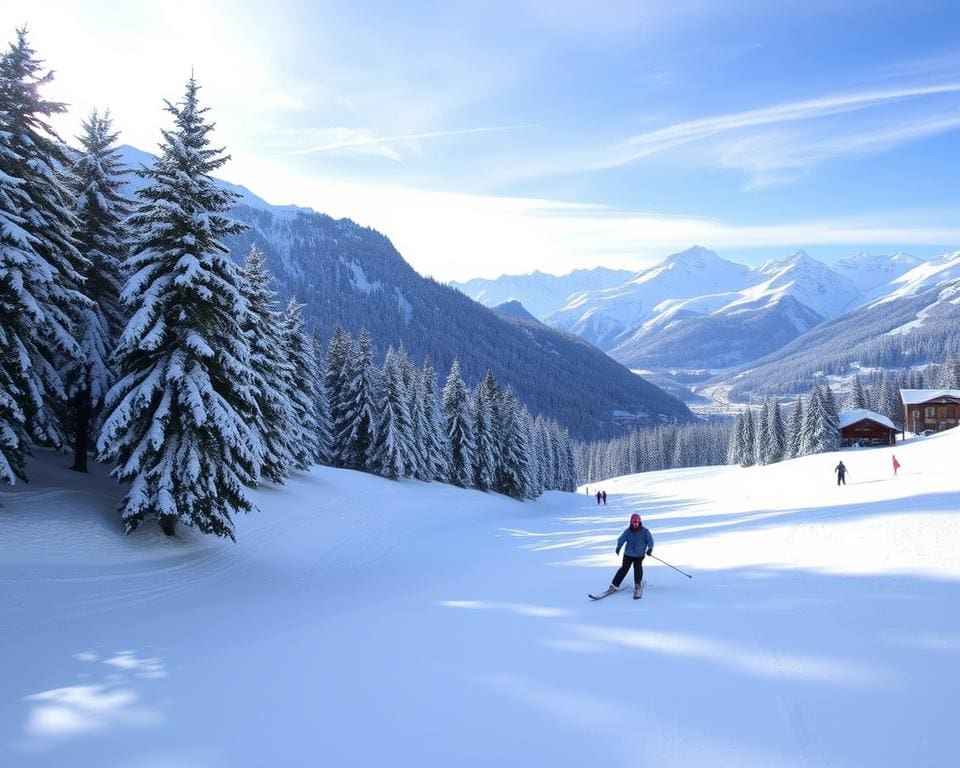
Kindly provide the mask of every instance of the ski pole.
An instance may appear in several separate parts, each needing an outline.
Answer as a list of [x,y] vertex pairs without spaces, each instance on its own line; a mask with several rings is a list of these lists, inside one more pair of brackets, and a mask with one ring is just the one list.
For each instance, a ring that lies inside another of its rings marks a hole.
[[692,575],[691,575],[656,556],[650,554],[649,557],[651,557],[666,565],[671,568],[692,579]]

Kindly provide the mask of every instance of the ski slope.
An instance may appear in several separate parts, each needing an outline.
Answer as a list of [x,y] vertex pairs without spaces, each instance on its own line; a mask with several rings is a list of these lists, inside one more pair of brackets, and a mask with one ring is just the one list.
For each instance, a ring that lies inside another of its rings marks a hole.
[[[30,466],[31,484],[0,489],[0,765],[130,768],[221,768],[237,766],[785,766],[960,766],[954,698],[960,682],[960,429],[896,447],[901,476],[892,477],[890,449],[843,450],[849,485],[837,488],[832,471],[837,454],[813,456],[768,467],[678,469],[605,481],[609,506],[598,508],[592,495],[553,493],[525,505],[495,495],[324,468],[254,495],[262,512],[239,519],[237,545],[185,532],[169,541],[152,527],[122,537],[114,511],[120,491],[99,467],[90,478],[67,471],[68,457],[41,451]],[[656,537],[655,554],[695,575],[691,580],[648,558],[644,599],[633,601],[629,589],[593,604],[585,593],[605,588],[617,566],[613,542],[636,510]]]

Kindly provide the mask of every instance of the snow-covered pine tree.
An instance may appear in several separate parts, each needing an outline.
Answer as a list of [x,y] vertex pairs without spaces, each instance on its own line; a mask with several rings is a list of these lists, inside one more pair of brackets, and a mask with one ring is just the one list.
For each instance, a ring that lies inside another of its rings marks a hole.
[[330,465],[338,467],[346,466],[345,444],[339,437],[346,433],[349,416],[349,396],[350,364],[354,342],[350,335],[337,323],[328,345],[327,350],[325,377],[325,390],[328,400],[331,437]]
[[818,389],[815,385],[808,394],[803,397],[802,417],[798,442],[798,451],[797,456],[806,456],[815,452],[814,435],[816,427],[815,422],[819,415],[820,410]]
[[372,446],[368,466],[372,471],[392,479],[406,476],[415,463],[413,448],[413,430],[409,410],[409,400],[397,355],[393,347],[388,347],[381,375],[377,401],[380,405],[378,417],[378,426]]
[[402,341],[396,354],[404,388],[407,398],[407,406],[410,418],[411,443],[410,448],[411,457],[409,466],[405,467],[403,475],[427,481],[434,479],[428,475],[427,460],[425,450],[424,436],[427,428],[425,423],[420,385],[417,372],[407,354]]
[[115,370],[110,361],[113,349],[126,321],[126,312],[120,300],[120,292],[124,280],[123,267],[130,244],[130,235],[127,223],[133,204],[121,192],[127,173],[115,145],[118,134],[113,131],[110,115],[93,111],[83,124],[83,134],[78,137],[82,149],[76,157],[70,182],[75,201],[74,209],[77,225],[74,235],[78,248],[86,261],[83,270],[83,292],[90,300],[90,306],[79,314],[74,334],[81,345],[83,359],[68,360],[62,372],[69,399],[66,418],[74,451],[73,470],[86,472],[88,452],[99,431],[101,413],[106,394],[115,382]]
[[422,480],[446,480],[449,475],[449,460],[450,450],[445,432],[441,407],[438,399],[436,375],[429,359],[426,357],[418,376],[419,398],[423,415],[424,428],[421,436],[423,448],[424,463]]
[[576,456],[574,448],[574,444],[570,437],[568,430],[557,425],[558,430],[562,438],[563,451],[562,454],[562,483],[558,489],[563,491],[574,492],[578,484],[578,478]]
[[829,387],[813,387],[808,401],[810,410],[808,445],[807,453],[815,454],[838,450],[840,446],[840,436],[838,424],[835,416],[831,411],[829,401]]
[[776,398],[771,398],[767,406],[768,411],[767,426],[767,436],[766,440],[767,446],[766,463],[774,463],[782,461],[785,457],[787,450],[787,435],[780,405]]
[[913,389],[924,389],[924,375],[922,369],[916,368],[911,368],[909,373],[908,382],[908,388]]
[[[738,411],[735,417],[734,425],[729,438],[727,450],[727,463],[731,465],[737,465],[741,464],[743,457],[744,427],[744,416],[743,411]],[[634,469],[639,470],[639,465]]]
[[319,332],[315,329],[311,336],[315,369],[312,379],[313,391],[314,411],[317,427],[317,453],[315,457],[315,462],[323,465],[330,465],[333,451],[333,440],[330,416],[330,408],[326,385],[326,358]]
[[484,380],[475,388],[472,398],[472,412],[474,420],[473,430],[475,447],[473,467],[473,486],[484,491],[492,489],[495,485],[499,454],[499,444],[497,428],[495,421],[495,406],[499,393],[493,373],[488,370]]
[[937,384],[937,389],[960,389],[960,359],[951,354],[940,368]]
[[798,395],[788,420],[786,430],[787,439],[784,458],[789,459],[797,457],[802,455],[801,451],[802,433],[804,414],[804,405],[802,396]]
[[448,463],[448,474],[449,482],[460,487],[470,487],[473,479],[474,443],[468,390],[462,378],[459,360],[454,359],[443,390],[443,417],[446,439],[449,446]]
[[771,451],[771,447],[768,442],[769,436],[769,411],[766,404],[762,403],[758,409],[754,424],[754,459],[756,464],[761,465],[770,463],[769,459]]
[[82,350],[74,335],[79,315],[91,305],[79,289],[87,265],[72,236],[77,224],[72,213],[73,204],[64,176],[70,164],[69,151],[46,121],[67,110],[64,104],[42,98],[41,91],[53,79],[28,43],[26,29],[19,29],[16,40],[0,57],[0,480],[13,484],[16,478],[26,479],[23,465],[31,440],[60,446],[62,438],[58,415],[66,395],[59,369],[82,360]]
[[867,409],[867,403],[861,380],[859,374],[854,376],[850,391],[847,400],[847,410],[863,409]]
[[881,383],[878,384],[877,405],[875,410],[897,424],[902,422],[902,405],[899,398],[898,385],[896,378],[891,374],[883,376]]
[[315,463],[320,452],[320,443],[316,410],[314,377],[318,371],[312,342],[307,332],[303,315],[304,306],[291,296],[285,309],[281,322],[283,349],[292,373],[292,384],[289,394],[289,403],[293,421],[290,431],[290,447],[293,466],[302,470],[308,469]]
[[742,445],[741,466],[745,467],[754,465],[756,462],[756,450],[755,441],[756,435],[755,420],[753,416],[753,412],[751,408],[746,408],[744,414],[742,432]]
[[243,228],[225,216],[237,197],[219,187],[209,174],[228,161],[222,150],[208,147],[211,128],[197,99],[197,83],[191,76],[180,104],[166,103],[175,127],[163,132],[160,157],[153,168],[139,171],[147,181],[132,221],[135,232],[123,299],[132,312],[116,350],[120,378],[107,396],[106,413],[98,445],[102,459],[115,462],[114,477],[131,485],[120,507],[126,531],[131,531],[147,518],[157,518],[166,534],[173,535],[178,521],[215,535],[234,537],[233,514],[253,509],[242,488],[257,482],[257,450],[249,425],[257,408],[249,361],[249,347],[242,326],[247,310],[240,288],[242,276],[220,239]]
[[839,413],[835,397],[832,390],[829,385],[825,384],[821,388],[821,399],[828,415],[835,429],[839,430]]
[[241,288],[248,310],[242,327],[250,348],[250,369],[258,408],[250,427],[255,436],[261,477],[271,482],[281,484],[288,476],[295,462],[293,458],[299,425],[294,416],[290,399],[294,388],[293,368],[287,356],[282,317],[272,285],[273,279],[266,268],[263,252],[253,244],[245,259]]
[[372,337],[367,329],[361,329],[347,362],[345,388],[343,402],[345,409],[342,425],[334,437],[340,451],[340,458],[344,467],[368,471],[370,465],[372,448],[375,442],[378,428],[377,399],[379,388],[377,367],[373,363],[374,347]]
[[533,492],[531,480],[532,466],[528,415],[525,408],[520,405],[509,385],[499,394],[497,431],[501,438],[500,461],[498,467],[496,487],[497,491],[517,499],[531,498]]

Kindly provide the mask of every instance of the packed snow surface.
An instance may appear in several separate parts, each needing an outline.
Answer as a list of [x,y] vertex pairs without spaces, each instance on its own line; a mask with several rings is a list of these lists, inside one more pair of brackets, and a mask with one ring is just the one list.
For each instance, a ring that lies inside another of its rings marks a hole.
[[[960,766],[955,699],[960,680],[960,429],[896,446],[901,472],[893,477],[890,448],[843,450],[848,485],[835,485],[836,454],[812,456],[767,467],[689,469],[630,476],[603,482],[609,505],[598,507],[593,495],[553,493],[525,505],[491,494],[323,468],[254,495],[261,511],[238,519],[236,545],[186,532],[168,541],[152,526],[124,538],[114,510],[121,493],[100,467],[89,477],[67,471],[68,457],[42,452],[30,463],[31,484],[0,489],[0,765],[141,768],[264,766],[786,766]],[[629,589],[594,604],[585,595],[606,588],[617,564],[613,542],[637,511],[656,538],[655,554],[693,575],[692,579],[648,558],[643,600],[632,600]]]

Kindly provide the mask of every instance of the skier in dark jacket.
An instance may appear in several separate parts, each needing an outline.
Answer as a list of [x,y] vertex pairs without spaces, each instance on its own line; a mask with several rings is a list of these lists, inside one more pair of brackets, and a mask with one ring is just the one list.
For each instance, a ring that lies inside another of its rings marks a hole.
[[607,494],[605,490],[602,490],[601,492],[603,504],[605,506],[607,502]]
[[842,459],[835,468],[835,472],[837,475],[837,484],[838,486],[842,483],[845,486],[845,478],[848,471],[844,464]]
[[632,564],[634,570],[634,595],[638,596],[640,592],[643,578],[642,562],[645,555],[652,555],[654,544],[652,535],[648,529],[642,526],[640,514],[633,514],[630,519],[630,525],[620,536],[617,541],[616,552],[619,556],[621,548],[625,547],[622,565],[617,571],[606,593],[611,593],[617,590],[630,569]]
[[601,491],[598,490],[595,495],[596,497],[597,505],[601,505]]

